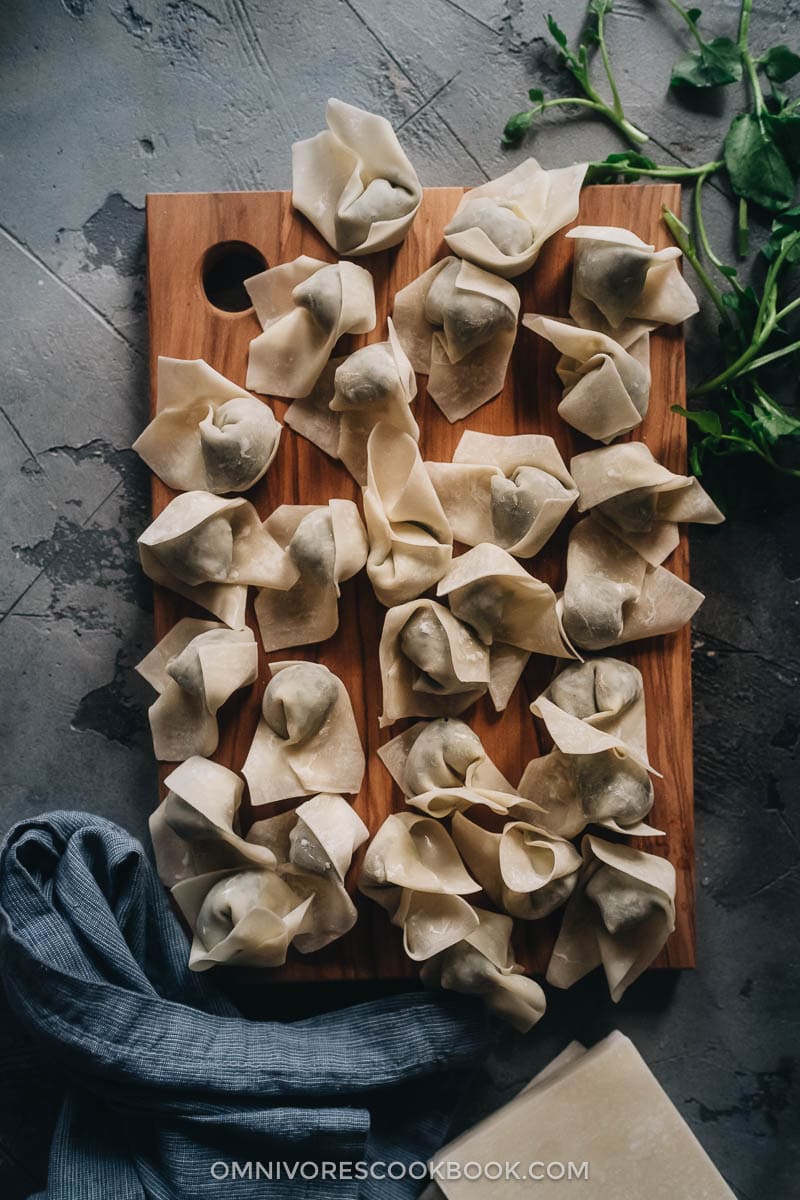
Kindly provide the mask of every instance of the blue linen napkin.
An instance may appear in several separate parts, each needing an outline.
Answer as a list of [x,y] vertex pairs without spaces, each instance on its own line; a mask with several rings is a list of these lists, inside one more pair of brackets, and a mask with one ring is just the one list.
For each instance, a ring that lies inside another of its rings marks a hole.
[[63,811],[18,823],[0,848],[0,961],[8,1005],[47,1067],[64,1091],[51,1145],[45,1200],[168,1200],[223,1197],[227,1200],[408,1200],[421,1190],[417,1166],[441,1145],[464,1075],[485,1045],[481,1005],[460,997],[411,993],[291,1023],[247,1021],[214,982],[213,973],[198,975],[187,970],[188,943],[142,845],[114,823],[89,814]]

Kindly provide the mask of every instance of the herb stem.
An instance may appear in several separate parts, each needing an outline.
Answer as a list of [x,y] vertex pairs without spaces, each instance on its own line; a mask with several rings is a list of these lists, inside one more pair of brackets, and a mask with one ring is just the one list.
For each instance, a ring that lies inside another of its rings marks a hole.
[[665,206],[662,211],[664,220],[673,237],[703,285],[721,316],[726,323],[730,324],[730,317],[720,292],[703,265],[698,255],[690,232],[680,219],[669,209]]
[[800,349],[800,339],[790,344],[761,357],[749,362],[747,366],[740,371],[739,374],[749,373],[759,369],[779,359]]
[[[717,164],[710,164],[708,169],[698,176],[693,195],[693,211],[695,226],[702,250],[712,264],[734,287],[739,292],[743,291],[737,275],[731,275],[729,271],[713,250],[710,243],[705,225],[702,208],[702,190],[706,181],[715,171]],[[725,317],[729,321],[729,315],[726,310]]]
[[775,314],[774,320],[777,327],[783,319],[800,306],[800,294],[796,298]]
[[614,113],[620,118],[624,118],[623,108],[611,65],[607,47],[605,40],[604,29],[605,9],[599,8],[597,18],[597,36],[601,58],[612,96]]
[[684,8],[675,0],[669,0],[670,5],[682,18],[688,26],[701,51],[704,47],[704,43],[695,22]]
[[645,176],[649,178],[682,180],[683,179],[694,179],[701,175],[711,175],[723,167],[724,163],[720,161],[705,163],[698,167],[679,167],[663,166],[651,168],[632,166],[622,163],[602,162],[596,161],[588,164],[588,171],[606,174],[613,172],[621,175],[634,177]]
[[744,68],[747,74],[748,80],[752,94],[755,115],[763,132],[763,116],[765,109],[765,103],[758,76],[756,64],[749,48],[749,31],[752,8],[752,0],[742,0],[738,39],[738,46]]

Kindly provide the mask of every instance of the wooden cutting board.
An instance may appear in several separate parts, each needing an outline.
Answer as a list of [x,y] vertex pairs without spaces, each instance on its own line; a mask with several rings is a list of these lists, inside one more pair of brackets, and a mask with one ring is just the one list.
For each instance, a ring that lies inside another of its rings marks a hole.
[[[253,310],[224,311],[209,302],[204,288],[224,280],[226,263],[251,253],[273,267],[303,254],[334,262],[335,256],[306,220],[293,211],[289,192],[148,195],[147,208],[151,394],[154,409],[157,357],[200,358],[238,384],[245,385],[249,341],[261,331]],[[641,669],[646,690],[650,760],[664,775],[655,779],[655,804],[650,821],[667,836],[638,843],[671,859],[677,871],[677,926],[656,965],[687,968],[695,964],[692,739],[690,632],[687,627],[676,634],[612,651]],[[367,773],[355,807],[373,834],[389,812],[403,808],[402,798],[376,754],[377,747],[412,722],[378,730],[381,703],[378,647],[383,614],[364,572],[343,586],[340,629],[329,642],[271,656],[318,660],[340,676],[349,692],[367,755]],[[424,376],[414,405],[423,459],[449,460],[465,427],[495,434],[541,433],[553,436],[565,460],[593,444],[566,425],[555,412],[562,390],[555,374],[556,352],[547,342],[520,327],[503,394],[464,420],[451,426],[427,396]],[[292,953],[285,967],[270,973],[270,980],[388,979],[415,976],[418,968],[404,957],[400,935],[379,907],[359,896],[359,921],[351,933],[313,956]],[[400,248],[357,260],[374,274],[378,324],[370,335],[342,339],[338,354],[384,338],[393,295],[447,252],[441,233],[463,193],[461,188],[428,189],[410,233]],[[287,427],[269,474],[248,495],[264,519],[279,503],[324,503],[333,497],[360,499],[360,490],[345,469]],[[552,660],[533,657],[505,713],[495,714],[487,697],[465,714],[502,772],[515,783],[529,759],[551,748],[540,722],[535,722],[527,707],[550,680]],[[681,330],[663,329],[651,338],[652,394],[647,418],[635,433],[670,470],[686,471],[686,422],[668,410],[685,397],[684,348]],[[660,214],[664,204],[679,212],[681,190],[673,185],[584,188],[578,224],[621,225],[660,247],[669,242]],[[533,271],[518,279],[523,311],[566,316],[569,302],[572,242],[557,234],[547,243]],[[268,677],[267,655],[260,651],[259,683],[233,697],[220,713],[221,740],[215,759],[238,772],[247,756]],[[518,959],[531,971],[544,971],[560,914],[541,923],[516,922],[515,943]],[[525,565],[556,589],[562,587],[570,515],[543,551]],[[183,615],[203,615],[187,601],[155,587],[155,629],[158,639]],[[689,575],[686,533],[666,565],[685,579]],[[153,513],[159,513],[174,494],[157,479],[153,481]],[[242,822],[269,815],[268,810],[250,810],[246,802]],[[271,398],[277,416],[283,418],[287,402]],[[354,893],[360,854],[347,881]],[[251,588],[248,621],[254,629]]]

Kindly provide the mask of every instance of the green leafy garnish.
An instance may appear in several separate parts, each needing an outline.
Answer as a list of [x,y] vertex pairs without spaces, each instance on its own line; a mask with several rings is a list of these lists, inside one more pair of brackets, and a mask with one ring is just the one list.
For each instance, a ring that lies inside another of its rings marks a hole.
[[670,0],[671,5],[687,23],[698,48],[688,53],[674,66],[670,83],[672,87],[707,88],[726,85],[740,81],[743,74],[742,60],[738,44],[725,37],[718,37],[706,42],[697,26],[702,13],[699,9],[685,9],[675,0]]
[[725,139],[723,150],[724,159],[732,187],[737,194],[771,211],[777,211],[791,202],[794,196],[795,184],[793,173],[773,134],[773,128],[764,118],[748,112],[735,118]]
[[774,83],[780,83],[787,82],[800,72],[800,57],[786,45],[782,44],[770,49],[757,60],[757,65],[762,68],[770,81]]

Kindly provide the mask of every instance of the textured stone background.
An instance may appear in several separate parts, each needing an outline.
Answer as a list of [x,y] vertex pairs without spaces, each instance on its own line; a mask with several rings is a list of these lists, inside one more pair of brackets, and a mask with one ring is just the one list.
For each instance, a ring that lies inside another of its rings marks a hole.
[[[59,805],[101,811],[144,838],[156,780],[146,729],[147,692],[130,670],[151,642],[150,595],[136,563],[135,538],[147,522],[147,476],[128,447],[144,422],[147,402],[143,203],[146,191],[288,187],[291,141],[321,128],[324,100],[330,93],[382,112],[393,121],[425,184],[478,183],[521,159],[499,148],[501,124],[536,80],[556,89],[560,76],[543,34],[546,3],[517,0],[297,0],[17,0],[3,7],[0,235],[0,452],[2,456],[1,623],[3,775],[0,826]],[[741,474],[746,511],[721,529],[693,536],[693,581],[709,594],[695,627],[699,968],[694,974],[646,976],[614,1008],[598,978],[551,998],[551,1012],[526,1040],[502,1028],[461,1118],[466,1121],[510,1095],[573,1036],[592,1042],[616,1026],[630,1035],[741,1198],[797,1195],[798,1130],[797,1015],[798,788],[800,633],[799,502]],[[670,65],[685,42],[682,27],[665,2],[621,0],[609,24],[621,89],[631,118],[652,132],[655,158],[700,162],[717,155],[724,98],[690,109],[667,91]],[[45,1120],[51,1084],[43,1078],[38,1098],[18,1091],[19,1046],[5,1046],[0,1087],[0,1179],[8,1199],[27,1195],[42,1177]],[[528,148],[550,167],[619,149],[614,133],[594,121],[548,119]],[[754,44],[768,46],[796,30],[798,3],[756,3]],[[311,998],[269,989],[247,999],[250,1012],[310,1009]],[[731,218],[728,200],[709,192],[709,227],[724,249]],[[707,27],[730,34],[738,5],[715,0],[706,9]],[[552,4],[571,37],[581,25],[583,4],[557,0]],[[691,331],[693,346],[707,355],[714,322],[700,319]],[[321,999],[337,1005],[357,993],[330,988]]]

